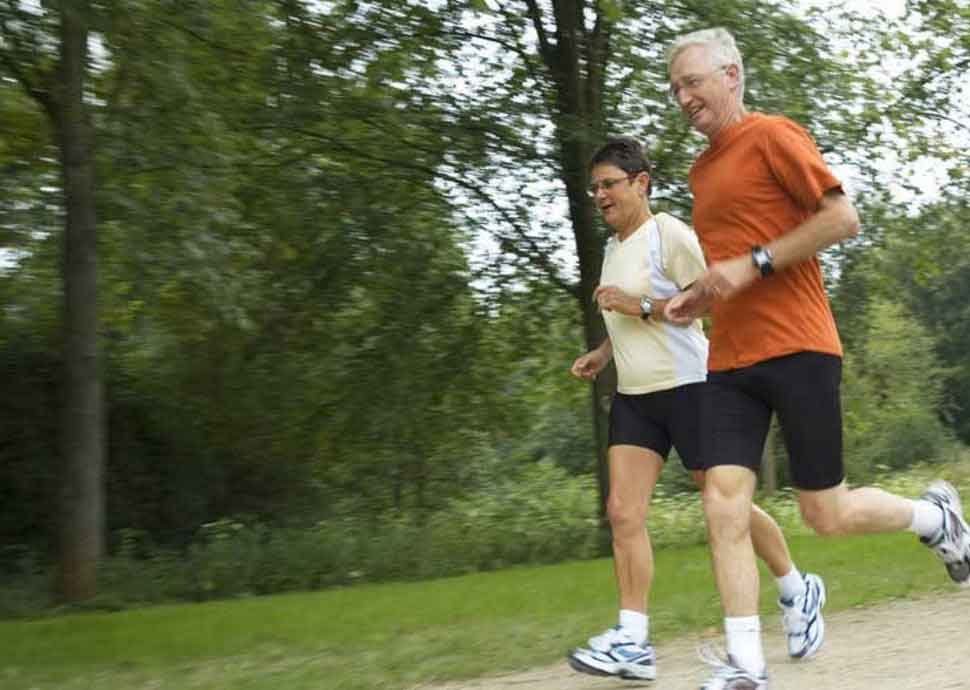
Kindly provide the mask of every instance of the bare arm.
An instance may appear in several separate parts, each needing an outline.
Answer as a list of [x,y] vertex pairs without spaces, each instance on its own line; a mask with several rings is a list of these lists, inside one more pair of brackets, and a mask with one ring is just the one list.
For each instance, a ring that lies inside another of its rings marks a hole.
[[[765,246],[773,256],[773,266],[775,271],[783,270],[792,265],[808,260],[822,250],[857,234],[859,227],[859,216],[854,206],[841,190],[833,190],[822,196],[818,211],[804,222]],[[684,323],[700,316],[707,312],[713,299],[728,299],[762,277],[754,264],[750,254],[746,254],[711,265],[705,275],[688,290],[674,298],[666,313],[667,319],[675,323]]]
[[781,270],[789,266],[809,259],[822,250],[857,234],[860,226],[858,214],[854,206],[845,194],[836,189],[825,194],[820,201],[819,210],[805,222],[771,242],[767,247],[773,255],[774,270]]
[[[640,317],[641,313],[640,297],[625,292],[614,286],[598,286],[594,292],[594,297],[599,308],[606,311],[613,311],[630,316]],[[664,311],[669,300],[651,298],[652,308],[650,319],[656,321],[665,321]]]
[[611,339],[608,336],[598,347],[577,358],[570,369],[570,373],[578,378],[589,380],[595,379],[595,378],[609,362],[612,357],[613,351]]

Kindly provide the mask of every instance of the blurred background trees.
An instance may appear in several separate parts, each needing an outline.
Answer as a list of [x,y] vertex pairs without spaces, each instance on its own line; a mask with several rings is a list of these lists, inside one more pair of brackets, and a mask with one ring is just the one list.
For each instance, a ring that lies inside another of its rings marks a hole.
[[[734,29],[746,59],[748,102],[754,109],[785,112],[807,126],[848,184],[866,222],[859,240],[825,255],[829,284],[847,348],[845,399],[850,478],[953,457],[955,439],[970,440],[970,367],[963,356],[970,275],[966,250],[968,15],[966,3],[914,2],[898,20],[863,19],[852,12],[741,0],[643,3],[464,0],[445,2],[249,0],[61,3],[6,0],[0,6],[0,343],[4,386],[0,402],[0,546],[43,564],[65,560],[55,547],[59,527],[78,524],[58,507],[71,433],[105,433],[102,491],[85,494],[89,511],[102,509],[111,554],[167,549],[186,557],[190,543],[246,525],[317,529],[314,572],[338,561],[339,533],[383,534],[385,548],[406,551],[424,534],[448,534],[448,544],[472,543],[471,532],[506,525],[504,540],[536,546],[499,552],[479,543],[478,566],[593,553],[583,531],[604,500],[604,404],[614,384],[610,375],[588,388],[567,376],[573,358],[605,335],[591,301],[607,234],[584,193],[586,160],[607,135],[633,135],[645,141],[654,161],[654,207],[689,219],[686,169],[702,145],[667,99],[663,48],[677,33],[716,24]],[[37,89],[64,79],[61,28],[68,13],[87,26],[80,97],[92,130],[99,300],[84,299],[84,324],[96,332],[104,397],[103,422],[91,405],[71,406],[69,263],[70,206],[59,150],[65,139]],[[664,490],[687,489],[683,474],[671,462]],[[931,160],[937,188],[921,186],[921,165]],[[574,512],[559,532],[548,524],[556,510]],[[86,455],[83,467],[98,472],[98,457]],[[348,581],[348,573],[305,582]],[[543,532],[558,548],[540,549]]]

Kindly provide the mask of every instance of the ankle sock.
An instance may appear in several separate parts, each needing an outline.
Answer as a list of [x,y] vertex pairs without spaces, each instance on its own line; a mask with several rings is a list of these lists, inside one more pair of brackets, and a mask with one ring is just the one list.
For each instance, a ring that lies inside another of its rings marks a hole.
[[920,499],[911,501],[913,514],[909,530],[921,537],[933,537],[943,527],[943,518],[942,509],[932,502]]
[[724,619],[728,655],[737,666],[749,672],[759,675],[764,673],[766,665],[762,645],[759,615],[743,617],[728,617]]
[[793,566],[790,572],[784,576],[776,578],[780,599],[786,603],[791,603],[798,597],[804,595],[807,589],[804,578],[798,569]]
[[644,645],[649,638],[649,616],[642,612],[626,609],[621,609],[619,613],[619,625],[639,644]]

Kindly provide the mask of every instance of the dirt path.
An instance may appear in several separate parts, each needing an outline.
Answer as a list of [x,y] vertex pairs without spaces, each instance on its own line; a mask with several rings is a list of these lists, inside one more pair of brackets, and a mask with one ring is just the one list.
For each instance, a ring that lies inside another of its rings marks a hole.
[[[845,611],[826,617],[826,644],[814,660],[795,664],[787,658],[778,620],[764,620],[766,649],[772,690],[970,690],[970,591],[961,591],[948,596],[910,601],[899,601],[871,608]],[[422,690],[613,690],[643,688],[654,690],[695,690],[706,677],[705,668],[695,653],[701,637],[692,637],[669,642],[658,649],[658,680],[651,684],[588,676],[574,672],[564,662],[526,672],[472,680]]]

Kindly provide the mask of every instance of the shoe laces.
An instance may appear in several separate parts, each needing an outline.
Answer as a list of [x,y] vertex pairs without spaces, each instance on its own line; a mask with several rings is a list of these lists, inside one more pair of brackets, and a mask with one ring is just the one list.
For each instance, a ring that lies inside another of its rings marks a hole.
[[800,635],[805,633],[807,627],[806,623],[808,619],[804,615],[799,604],[799,599],[796,599],[791,606],[782,605],[783,612],[782,613],[783,627],[788,635]]
[[806,633],[808,618],[804,613],[805,603],[811,595],[811,585],[806,582],[806,589],[804,594],[794,597],[789,604],[783,600],[779,600],[779,604],[782,610],[782,619],[785,632],[790,635],[800,635]]
[[608,650],[615,645],[622,644],[631,644],[634,642],[625,632],[619,624],[608,629],[599,635],[590,638],[588,642],[591,648],[598,651]]
[[710,643],[700,646],[697,651],[699,658],[706,664],[710,666],[714,669],[713,678],[729,678],[737,674],[740,670],[738,667],[734,666],[725,651]]
[[945,512],[952,512],[962,518],[962,507],[960,501],[959,495],[954,487],[944,480],[937,480],[929,487],[923,497],[924,499],[934,503]]
[[713,690],[728,689],[735,686],[727,684],[737,680],[744,680],[746,676],[757,685],[757,682],[752,674],[736,666],[730,656],[713,644],[708,642],[697,649],[700,660],[713,668],[713,673],[710,679],[702,686],[702,690]]
[[724,668],[733,669],[728,662],[726,653],[721,649],[712,643],[705,643],[697,648],[697,653],[701,661],[719,671]]
[[943,519],[942,524],[938,531],[931,538],[923,538],[923,542],[935,549],[950,548],[952,544],[959,544],[964,531],[964,523],[961,513],[956,510],[953,503],[948,500],[940,500],[940,496],[932,496],[931,501],[941,509]]

